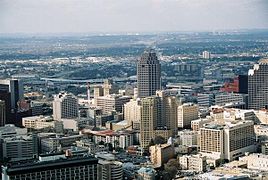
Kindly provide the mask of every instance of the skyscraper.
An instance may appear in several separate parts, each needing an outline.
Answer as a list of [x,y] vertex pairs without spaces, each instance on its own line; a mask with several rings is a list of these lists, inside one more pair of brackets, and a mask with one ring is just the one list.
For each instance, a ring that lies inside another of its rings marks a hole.
[[141,146],[144,147],[148,146],[149,145],[151,140],[154,139],[155,135],[155,133],[154,131],[161,122],[162,118],[162,114],[161,105],[162,105],[161,98],[159,97],[154,96],[152,97],[148,97],[143,99],[141,105],[141,123],[140,130]]
[[64,92],[60,93],[54,97],[53,106],[53,117],[55,120],[68,119],[77,118],[78,116],[78,101],[76,97],[72,94],[62,93]]
[[15,79],[7,79],[3,80],[0,80],[0,90],[3,91],[10,92],[11,102],[11,107],[12,109],[16,109],[17,107],[17,102],[22,99],[23,99],[23,86],[22,81]]
[[177,123],[176,112],[177,107],[176,102],[175,103],[173,97],[169,97],[163,94],[165,93],[160,91],[158,93],[157,91],[157,96],[152,96],[144,98],[141,101],[141,108],[140,131],[140,141],[141,147],[145,148],[149,145],[151,141],[156,139],[156,137],[160,136],[167,140],[170,137],[175,135],[177,131],[176,121]]
[[138,96],[141,98],[150,96],[155,95],[156,90],[160,90],[161,88],[160,77],[161,79],[161,66],[156,54],[152,49],[145,51],[138,62],[137,67],[137,80],[138,92]]
[[248,107],[251,109],[256,109],[267,108],[268,102],[268,59],[263,59],[259,61],[259,63],[254,65],[253,69],[250,69],[248,73],[248,95],[249,93]]
[[5,101],[0,100],[0,126],[4,126],[6,122],[6,114]]

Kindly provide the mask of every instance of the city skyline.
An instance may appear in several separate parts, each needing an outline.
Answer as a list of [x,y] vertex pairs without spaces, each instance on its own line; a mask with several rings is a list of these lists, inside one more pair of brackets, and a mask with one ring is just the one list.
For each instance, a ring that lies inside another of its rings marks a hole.
[[147,32],[192,31],[206,31],[248,29],[268,29],[267,17],[268,3],[264,0],[239,0],[235,1],[227,0],[204,0],[200,1],[194,0],[142,0],[135,1],[121,0],[116,1],[112,0],[90,1],[80,0],[76,1],[72,0],[62,1],[43,0],[36,2],[32,0],[24,0],[26,1],[14,0],[10,1],[4,0],[0,0],[0,33],[79,33],[114,32]]

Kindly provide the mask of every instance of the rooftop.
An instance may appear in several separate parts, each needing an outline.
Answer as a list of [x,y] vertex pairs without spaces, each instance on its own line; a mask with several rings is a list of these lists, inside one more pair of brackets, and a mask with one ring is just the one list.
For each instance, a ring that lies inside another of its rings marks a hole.
[[260,64],[268,64],[268,58],[264,58],[260,60],[259,63]]

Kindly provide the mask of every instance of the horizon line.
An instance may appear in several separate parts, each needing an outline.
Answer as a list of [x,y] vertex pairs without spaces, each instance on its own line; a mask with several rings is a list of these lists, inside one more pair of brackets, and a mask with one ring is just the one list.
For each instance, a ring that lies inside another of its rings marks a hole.
[[0,32],[0,36],[11,36],[26,35],[24,36],[33,35],[39,36],[54,35],[52,36],[59,35],[65,36],[72,35],[87,35],[92,36],[90,35],[97,36],[104,36],[123,35],[152,35],[163,34],[190,33],[224,33],[224,32],[228,33],[233,32],[233,33],[238,32],[264,32],[268,32],[268,28],[243,28],[239,29],[225,29],[205,30],[192,30],[172,31],[145,31],[102,31],[82,32],[12,32],[10,33]]

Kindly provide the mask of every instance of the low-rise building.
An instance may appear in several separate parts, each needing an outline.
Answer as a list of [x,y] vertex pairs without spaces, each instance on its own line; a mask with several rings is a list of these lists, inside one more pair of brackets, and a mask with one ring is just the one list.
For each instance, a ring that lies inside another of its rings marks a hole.
[[197,140],[198,136],[198,132],[189,130],[182,130],[184,131],[180,131],[178,132],[179,140],[180,144],[186,146],[190,147],[197,146],[198,144]]
[[51,179],[51,178],[55,180],[70,179],[82,180],[86,179],[91,180],[96,180],[98,177],[97,169],[98,165],[98,159],[88,156],[64,157],[60,156],[60,160],[54,157],[50,158],[52,160],[38,161],[32,161],[21,163],[14,164],[10,164],[2,167],[2,179],[6,180],[17,179]]
[[22,136],[17,136],[2,138],[0,144],[0,151],[1,149],[0,155],[0,159],[3,161],[17,161],[31,159],[33,159],[38,156],[37,155],[38,151],[37,140],[36,136],[31,136],[24,135]]
[[88,152],[92,154],[95,154],[97,152],[105,152],[109,151],[109,147],[104,145],[94,144],[96,143],[92,142],[88,139],[81,139],[80,141],[76,141],[77,148],[78,147],[80,147],[88,149]]
[[183,170],[188,170],[200,172],[204,172],[206,169],[206,157],[202,156],[199,154],[197,155],[186,155],[179,157],[179,159],[180,165]]
[[156,167],[160,167],[170,159],[174,157],[174,147],[172,145],[168,144],[160,144],[158,145],[150,146],[149,151],[150,149],[150,159],[154,166]]
[[239,161],[245,161],[247,163],[247,167],[248,169],[259,170],[263,171],[268,172],[268,155],[260,154],[249,154],[249,155],[239,158]]
[[122,180],[123,178],[123,170],[122,163],[118,161],[115,161],[115,158],[113,154],[109,154],[104,152],[105,153],[96,153],[96,157],[99,159],[98,166],[98,180]]
[[22,125],[26,128],[31,129],[35,129],[37,130],[47,128],[52,128],[56,130],[56,132],[62,132],[63,130],[63,123],[60,121],[54,121],[52,117],[48,116],[32,116],[30,117],[26,117],[22,118]]

